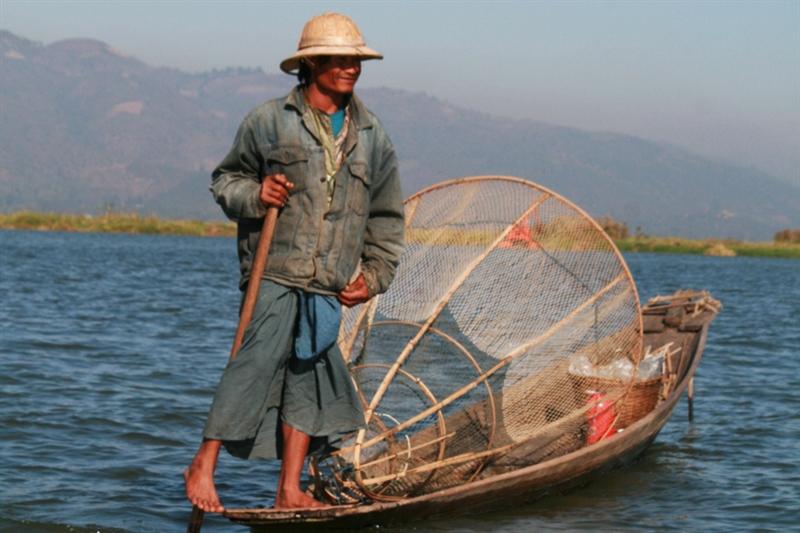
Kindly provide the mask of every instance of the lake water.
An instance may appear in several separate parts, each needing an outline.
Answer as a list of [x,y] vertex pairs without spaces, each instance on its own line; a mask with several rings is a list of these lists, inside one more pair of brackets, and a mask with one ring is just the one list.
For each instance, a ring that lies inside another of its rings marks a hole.
[[[226,362],[236,322],[238,269],[233,239],[196,238],[0,231],[0,520],[0,531],[181,531],[190,510],[183,496],[181,472],[195,451],[216,383]],[[748,258],[717,258],[671,255],[633,254],[626,256],[643,299],[683,288],[708,289],[724,306],[711,328],[705,355],[697,373],[694,423],[687,422],[685,400],[680,403],[660,436],[639,462],[564,496],[549,497],[534,504],[485,515],[390,528],[396,530],[469,532],[553,530],[784,530],[798,527],[800,512],[800,261]],[[270,505],[277,471],[275,463],[237,461],[223,454],[217,475],[221,496],[228,507]],[[206,531],[247,531],[217,516],[207,517]]]

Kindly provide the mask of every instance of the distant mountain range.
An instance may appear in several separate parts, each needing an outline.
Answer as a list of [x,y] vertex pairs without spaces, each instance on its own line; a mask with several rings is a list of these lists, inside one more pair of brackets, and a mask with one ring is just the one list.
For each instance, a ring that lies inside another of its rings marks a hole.
[[[94,213],[110,208],[171,217],[219,218],[221,214],[208,193],[209,173],[230,147],[236,127],[248,110],[263,100],[285,94],[293,84],[293,78],[252,69],[233,68],[197,74],[149,66],[98,41],[77,39],[62,41],[45,46],[0,30],[0,212],[28,209]],[[501,118],[453,106],[442,98],[390,88],[360,89],[359,96],[379,116],[392,137],[399,156],[405,194],[447,178],[484,174],[513,175],[533,180],[568,197],[593,215],[609,215],[649,234],[770,239],[777,230],[800,226],[800,189],[754,169],[711,160],[674,146],[620,134],[591,132],[528,120]]]

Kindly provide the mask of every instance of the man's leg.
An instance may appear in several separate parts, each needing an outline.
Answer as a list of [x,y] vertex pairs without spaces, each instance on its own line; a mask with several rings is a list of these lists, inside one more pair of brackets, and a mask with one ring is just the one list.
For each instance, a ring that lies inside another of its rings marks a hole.
[[275,504],[275,508],[298,508],[323,507],[327,506],[305,493],[300,486],[300,479],[305,459],[310,443],[310,436],[282,422],[283,448],[282,463]]
[[190,465],[184,472],[185,486],[187,497],[192,504],[207,512],[220,512],[224,510],[216,491],[213,477],[221,445],[221,440],[206,439],[202,443]]

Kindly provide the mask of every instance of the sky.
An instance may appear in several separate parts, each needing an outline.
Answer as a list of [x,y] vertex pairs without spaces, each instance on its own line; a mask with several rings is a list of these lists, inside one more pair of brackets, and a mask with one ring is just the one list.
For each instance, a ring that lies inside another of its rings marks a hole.
[[220,1],[36,1],[0,0],[0,28],[45,44],[66,38],[87,37],[102,40],[119,50],[156,66],[169,66],[195,72],[233,66],[260,67],[269,72],[278,72],[278,63],[294,52],[303,25],[310,17],[328,10],[351,15],[362,31],[369,46],[383,53],[386,60],[365,63],[360,86],[385,86],[429,94],[460,106],[498,116],[533,119],[582,129],[623,133],[680,145],[702,155],[758,168],[800,187],[800,0],[722,1],[591,1],[441,2],[431,1],[312,2]]

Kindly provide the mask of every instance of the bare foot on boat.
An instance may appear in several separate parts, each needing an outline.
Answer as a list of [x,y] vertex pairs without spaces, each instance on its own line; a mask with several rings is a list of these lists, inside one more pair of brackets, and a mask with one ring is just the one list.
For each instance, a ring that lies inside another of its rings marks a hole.
[[284,490],[277,495],[274,506],[275,509],[290,509],[323,508],[330,506],[315,499],[306,492]]
[[183,473],[187,498],[191,503],[204,511],[209,512],[220,513],[224,511],[215,488],[213,477],[213,468],[203,465],[196,458]]

